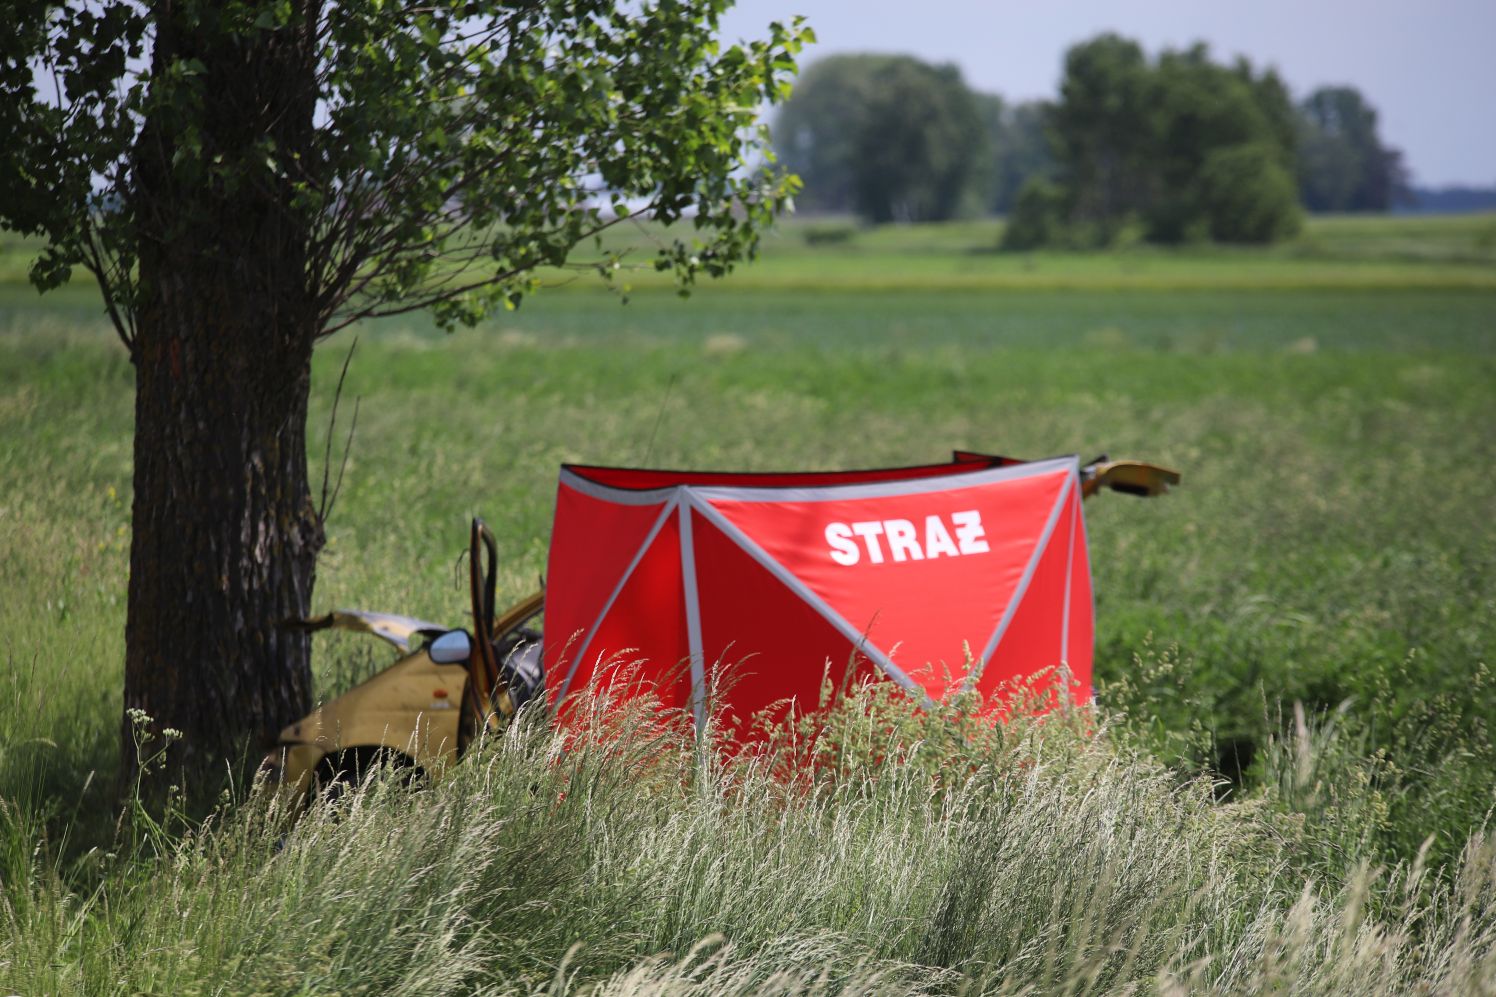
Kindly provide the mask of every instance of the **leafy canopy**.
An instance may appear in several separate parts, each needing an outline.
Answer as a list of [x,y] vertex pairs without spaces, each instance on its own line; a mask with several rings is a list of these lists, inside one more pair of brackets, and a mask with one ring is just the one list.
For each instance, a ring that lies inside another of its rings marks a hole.
[[[794,191],[794,179],[774,173],[756,108],[786,98],[797,52],[813,36],[800,22],[770,25],[767,39],[724,47],[717,40],[718,19],[730,0],[658,0],[648,3],[345,0],[180,0],[160,5],[118,0],[15,0],[13,21],[0,43],[0,129],[15,137],[0,148],[0,226],[44,238],[31,278],[43,290],[66,282],[79,264],[96,274],[127,344],[142,241],[165,240],[193,220],[186,196],[161,212],[163,194],[254,189],[281,192],[282,222],[306,233],[305,287],[324,335],[359,318],[432,307],[441,324],[472,323],[496,305],[517,304],[541,266],[590,267],[609,277],[620,261],[597,241],[590,259],[578,264],[570,252],[621,219],[644,212],[665,223],[689,219],[691,233],[662,242],[653,264],[688,285],[700,271],[716,276],[755,251],[759,231]],[[242,50],[244,73],[256,71],[251,53],[277,52],[281,70],[247,89],[306,114],[310,141],[287,141],[296,131],[259,118],[260,106],[239,106],[222,121],[223,76]],[[169,143],[167,176],[141,185],[139,149],[144,142]],[[212,50],[211,66],[192,53]]]
[[1287,90],[1274,70],[1257,71],[1243,59],[1230,66],[1215,63],[1203,43],[1178,51],[1167,50],[1151,61],[1137,43],[1113,34],[1104,34],[1068,50],[1059,99],[1049,117],[1049,135],[1056,162],[1055,178],[1039,178],[1018,195],[1004,245],[1015,250],[1055,244],[1091,247],[1116,244],[1132,231],[1164,244],[1208,238],[1224,241],[1265,242],[1294,233],[1300,221],[1292,177],[1297,129]]
[[984,176],[990,146],[979,105],[954,66],[934,66],[908,56],[857,54],[827,57],[809,66],[775,123],[776,147],[786,163],[806,183],[802,206],[815,211],[853,212],[872,222],[950,219],[982,195],[973,188]]

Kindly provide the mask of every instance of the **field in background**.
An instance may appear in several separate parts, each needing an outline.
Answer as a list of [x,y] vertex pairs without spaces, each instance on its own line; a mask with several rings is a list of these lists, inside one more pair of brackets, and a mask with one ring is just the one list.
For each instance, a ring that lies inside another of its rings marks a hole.
[[[543,570],[556,468],[562,460],[755,469],[927,462],[963,446],[1033,457],[1072,452],[1148,458],[1182,469],[1184,487],[1155,503],[1106,494],[1086,509],[1098,600],[1098,702],[1110,734],[1075,771],[1112,766],[1119,792],[1171,815],[1128,832],[1151,862],[1146,837],[1225,822],[1196,843],[1228,852],[1223,877],[1265,875],[1278,893],[1222,896],[1209,916],[1157,898],[1094,928],[1103,935],[1144,910],[1204,922],[1212,952],[1246,944],[1244,931],[1295,931],[1251,921],[1246,905],[1287,917],[1305,878],[1320,883],[1334,921],[1362,863],[1412,862],[1420,850],[1453,883],[1456,860],[1490,809],[1496,691],[1487,667],[1496,630],[1496,545],[1489,480],[1496,447],[1496,217],[1315,220],[1298,242],[1271,251],[1133,249],[1097,256],[998,255],[993,224],[862,230],[834,221],[797,221],[768,239],[763,260],[680,301],[651,273],[628,273],[629,304],[585,275],[480,328],[447,336],[415,320],[363,327],[346,391],[361,400],[356,438],[318,581],[317,606],[361,606],[460,622],[466,602],[454,565],[470,514],[483,513],[502,538],[502,595],[521,596]],[[38,300],[14,247],[0,261],[0,617],[7,639],[0,671],[0,933],[35,927],[101,882],[134,898],[107,916],[90,905],[26,966],[74,960],[79,979],[102,979],[137,950],[97,939],[120,910],[191,904],[98,857],[117,846],[114,797],[130,491],[131,369],[84,285]],[[531,912],[522,931],[557,937],[532,952],[534,973],[580,938],[609,955],[579,964],[598,974],[719,930],[754,952],[770,951],[771,927],[718,914],[743,881],[705,871],[656,912],[675,932],[616,929],[555,901],[558,921]],[[319,688],[330,693],[384,662],[378,648],[331,639],[318,645]],[[809,966],[816,946],[861,938],[847,912],[784,922]],[[310,447],[319,458],[346,333],[316,359]],[[630,818],[641,842],[680,821],[709,820],[698,799]],[[1229,778],[1226,806],[1167,796],[1192,774]],[[786,890],[832,860],[806,837],[784,861]],[[912,941],[875,949],[881,958],[972,968]],[[1230,840],[1264,813],[1287,815],[1233,865]],[[1072,874],[1037,836],[1020,858],[1061,881]],[[932,856],[991,818],[964,812],[958,825],[930,831]],[[640,869],[578,844],[602,875],[627,883]],[[981,957],[1047,980],[1018,943]],[[1474,845],[1461,874],[1490,890],[1493,859]],[[910,874],[954,883],[969,873],[935,858]],[[293,847],[325,858],[340,832],[329,825]],[[1200,887],[1197,868],[1170,881],[1181,903]],[[1065,775],[1053,799],[1089,806]],[[265,896],[290,887],[239,868]],[[746,850],[762,827],[723,836]],[[935,918],[939,896],[913,904]],[[1016,755],[978,755],[999,769]],[[651,233],[626,233],[647,254]],[[1471,931],[1496,931],[1486,912]]]
[[[1310,219],[1299,238],[1268,248],[1204,244],[1183,249],[1135,243],[1109,253],[998,252],[1001,222],[975,221],[909,226],[862,227],[850,219],[827,218],[790,220],[765,239],[765,257],[733,279],[733,289],[876,290],[1242,290],[1251,291],[1305,289],[1358,291],[1380,286],[1408,289],[1496,288],[1496,213],[1456,216],[1329,216]],[[630,247],[639,259],[647,259],[660,237],[646,226],[625,225],[609,233],[609,244]],[[659,287],[663,280],[646,275],[633,281],[640,286]]]

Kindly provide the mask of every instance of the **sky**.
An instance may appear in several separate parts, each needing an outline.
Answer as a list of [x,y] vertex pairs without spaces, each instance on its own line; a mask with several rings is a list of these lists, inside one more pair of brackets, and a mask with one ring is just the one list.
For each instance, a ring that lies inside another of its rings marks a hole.
[[1001,0],[740,0],[722,19],[723,36],[730,40],[760,37],[768,23],[804,14],[820,40],[801,55],[802,66],[823,55],[847,52],[895,52],[958,65],[972,88],[1017,100],[1055,96],[1064,52],[1070,45],[1110,30],[1139,41],[1150,54],[1204,40],[1220,61],[1244,54],[1257,66],[1275,66],[1298,100],[1320,85],[1348,84],[1357,88],[1379,112],[1383,142],[1402,150],[1417,185],[1496,185],[1496,0],[1256,0],[1250,3],[1201,0],[1056,0],[1050,3]]

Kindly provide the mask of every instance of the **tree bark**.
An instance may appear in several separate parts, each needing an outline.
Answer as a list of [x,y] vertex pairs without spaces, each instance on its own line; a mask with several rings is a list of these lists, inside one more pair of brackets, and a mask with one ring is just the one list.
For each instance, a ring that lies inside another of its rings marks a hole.
[[[307,615],[323,532],[309,489],[305,427],[312,351],[318,329],[306,276],[307,230],[295,212],[292,187],[256,165],[269,135],[283,156],[311,147],[314,88],[305,42],[291,29],[232,36],[176,21],[169,2],[157,10],[155,73],[172,59],[198,59],[204,67],[195,97],[203,102],[184,127],[180,104],[152,114],[142,130],[133,167],[133,198],[140,238],[137,333],[132,356],[136,371],[133,531],[128,599],[124,706],[146,712],[156,733],[167,726],[183,732],[167,767],[172,775],[199,775],[243,759],[311,706],[310,638],[280,628],[281,620]],[[137,762],[128,712],[122,724],[126,777]],[[194,156],[202,173],[183,176],[182,156]]]
[[[133,525],[126,638],[125,707],[142,709],[158,726],[176,728],[186,735],[177,759],[189,769],[202,770],[214,760],[241,756],[248,740],[265,740],[310,708],[309,636],[282,630],[280,620],[307,615],[322,532],[309,492],[305,439],[311,341],[301,349],[275,334],[275,319],[214,279],[209,266],[173,274],[156,313],[141,319],[138,339]],[[125,742],[128,765],[133,746],[127,718]]]

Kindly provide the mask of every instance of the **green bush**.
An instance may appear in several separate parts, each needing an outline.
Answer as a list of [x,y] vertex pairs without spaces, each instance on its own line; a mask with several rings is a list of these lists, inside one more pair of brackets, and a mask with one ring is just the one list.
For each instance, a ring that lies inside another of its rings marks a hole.
[[1005,250],[1022,251],[1061,245],[1065,242],[1066,198],[1064,190],[1052,181],[1042,178],[1033,178],[1025,183],[1017,196],[1013,210],[1003,230],[1001,248]]
[[857,226],[850,223],[826,223],[806,226],[802,232],[802,237],[807,246],[815,247],[834,246],[843,246],[851,242],[857,232]]
[[1198,203],[1211,238],[1219,242],[1265,244],[1296,235],[1303,223],[1295,181],[1276,150],[1263,144],[1243,144],[1212,150],[1205,158],[1198,180]]

